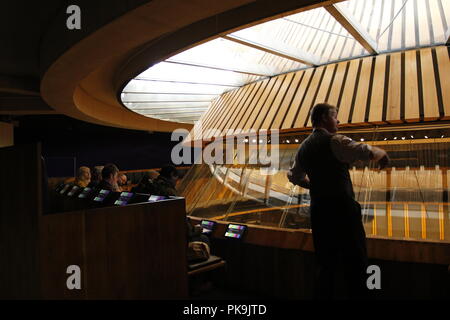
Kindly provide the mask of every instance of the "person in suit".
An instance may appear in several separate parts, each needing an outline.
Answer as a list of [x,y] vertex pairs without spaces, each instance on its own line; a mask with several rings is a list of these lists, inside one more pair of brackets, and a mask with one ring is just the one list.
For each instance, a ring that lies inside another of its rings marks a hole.
[[381,169],[387,166],[390,159],[384,150],[367,144],[355,142],[350,138],[343,135],[337,134],[338,129],[337,108],[326,103],[321,103],[314,106],[311,112],[313,131],[303,142],[299,148],[292,166],[288,173],[288,179],[294,184],[310,190],[311,203],[310,207],[312,232],[318,271],[315,293],[315,298],[326,299],[333,299],[335,273],[338,266],[338,260],[342,262],[349,298],[360,298],[367,297],[366,275],[367,263],[366,237],[362,222],[361,207],[354,197],[354,193],[349,171],[349,165],[357,160],[370,160],[378,162]]
[[101,189],[110,190],[115,192],[119,192],[119,189],[117,181],[118,180],[119,170],[116,165],[112,164],[106,164],[102,170],[102,179],[97,186],[97,189]]

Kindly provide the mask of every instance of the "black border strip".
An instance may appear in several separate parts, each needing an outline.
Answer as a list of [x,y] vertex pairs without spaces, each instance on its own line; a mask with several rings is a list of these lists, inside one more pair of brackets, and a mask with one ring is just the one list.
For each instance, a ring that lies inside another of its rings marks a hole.
[[421,62],[420,51],[416,50],[417,70],[418,91],[419,105],[419,113],[420,121],[424,121],[424,105],[423,96],[422,77],[422,73]]
[[406,74],[405,76],[406,70],[406,61],[405,52],[401,52],[401,83],[400,104],[400,118],[403,122],[407,122],[405,120],[405,106],[406,92],[405,88],[406,84]]
[[434,47],[432,50],[432,56],[434,73],[436,85],[437,99],[438,100],[439,114],[440,118],[444,117],[445,115],[443,103],[442,89],[440,79],[436,50]]
[[386,57],[385,76],[385,83],[383,97],[383,104],[382,121],[386,122],[387,110],[388,98],[389,90],[390,70],[390,65],[391,55],[387,55]]
[[369,121],[370,110],[372,94],[374,78],[375,68],[376,61],[376,57],[372,57],[372,63],[370,77],[369,83],[368,94],[366,103],[366,107],[364,120],[367,124]]

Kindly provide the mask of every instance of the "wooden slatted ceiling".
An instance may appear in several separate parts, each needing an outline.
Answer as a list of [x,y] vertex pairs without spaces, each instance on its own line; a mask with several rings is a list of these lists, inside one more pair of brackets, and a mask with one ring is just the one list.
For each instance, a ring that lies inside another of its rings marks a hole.
[[450,119],[450,70],[449,49],[443,45],[438,47],[414,50],[352,60],[282,75],[251,84],[224,94],[213,102],[210,108],[203,116],[203,129],[218,129],[203,137],[208,139],[218,135],[246,133],[251,129],[296,129],[311,126],[309,115],[312,106],[317,103],[326,101],[339,107],[338,118],[342,126],[413,122]]

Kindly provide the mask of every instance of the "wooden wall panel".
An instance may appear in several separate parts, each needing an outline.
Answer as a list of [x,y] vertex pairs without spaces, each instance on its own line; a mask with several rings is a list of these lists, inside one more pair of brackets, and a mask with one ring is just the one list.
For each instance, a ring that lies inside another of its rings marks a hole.
[[[250,88],[249,84],[248,86],[243,87],[242,90],[234,90],[238,92],[237,93],[233,98],[227,109],[229,110],[223,110],[227,112],[224,112],[220,113],[221,118],[216,127],[214,123],[209,127],[222,131],[229,128],[229,126],[227,125],[230,121],[234,119],[236,112],[239,108],[239,104],[243,103],[244,98],[247,94]],[[212,134],[210,134],[206,136],[210,139],[211,135]]]
[[388,97],[386,109],[386,120],[390,123],[401,122],[400,112],[401,102],[401,53],[395,53],[390,55],[390,66],[388,90]]
[[[313,105],[320,102],[327,102],[339,108],[338,118],[342,126],[430,121],[440,119],[450,119],[450,65],[448,48],[444,46],[367,57],[303,70],[266,79],[261,82],[250,84],[226,94],[212,105],[206,116],[208,128],[218,128],[223,136],[229,131],[235,134],[241,133],[241,129],[245,131],[265,129],[299,129],[312,126],[308,115]],[[360,50],[350,43],[342,43],[346,48],[356,54]],[[390,38],[398,36],[392,34],[387,36],[386,46],[390,45]],[[407,35],[402,35],[403,42],[410,41]],[[314,40],[312,35],[309,43],[314,47]],[[206,137],[211,138],[213,133]]]
[[[230,129],[234,129],[229,133],[232,134],[236,132],[239,131],[240,127],[239,126],[242,121],[243,123],[243,116],[251,104],[255,97],[261,86],[262,82],[258,82],[250,85],[251,87],[249,95],[246,98],[244,102],[240,107],[236,116],[232,124],[227,128],[225,128],[225,130],[229,128]],[[226,133],[226,131],[222,131],[222,135]]]
[[435,120],[439,118],[439,114],[437,94],[436,87],[434,70],[431,49],[427,48],[420,51],[421,61],[422,89],[423,93],[424,115],[424,120]]
[[267,113],[264,121],[260,128],[261,129],[269,129],[271,128],[271,124],[274,118],[274,117],[278,116],[277,111],[280,106],[285,95],[290,86],[294,76],[294,73],[291,73],[287,74],[279,90],[277,93],[275,98],[268,113]]
[[268,96],[267,100],[266,100],[261,113],[259,117],[257,118],[253,127],[253,129],[258,130],[262,128],[261,125],[262,125],[271,109],[272,104],[286,76],[287,75],[281,75],[281,76],[274,78],[276,79],[273,87]]
[[[277,114],[284,115],[286,115],[286,113],[288,109],[293,102],[294,94],[295,94],[297,90],[301,80],[304,74],[304,72],[296,72],[292,81],[292,82],[280,107],[277,111]],[[276,116],[273,121],[272,125],[269,127],[275,129],[280,129],[282,122],[284,119],[284,117],[278,116]]]
[[405,82],[405,120],[409,122],[415,122],[420,120],[419,101],[418,87],[417,70],[417,64],[416,51],[412,50],[405,52],[405,78],[409,80]]
[[334,80],[331,84],[331,87],[329,95],[327,102],[335,106],[338,102],[342,86],[344,83],[344,77],[346,73],[347,62],[342,62],[338,63]]
[[244,131],[247,132],[252,128],[255,128],[255,124],[257,120],[261,118],[260,114],[266,114],[269,107],[267,103],[267,100],[272,90],[277,79],[276,77],[272,77],[269,81],[258,102],[255,108],[244,127]]
[[373,80],[371,102],[370,103],[369,122],[378,124],[383,123],[382,119],[383,111],[384,96],[383,94],[385,86],[386,55],[385,57],[384,55],[376,58],[375,65],[374,78]]
[[344,89],[342,96],[341,101],[338,107],[339,109],[338,116],[338,120],[342,123],[348,123],[348,120],[350,113],[353,96],[355,92],[354,92],[356,80],[358,73],[359,61],[361,60],[353,60],[349,62],[350,66],[349,65],[348,75],[344,84]]
[[288,129],[292,127],[296,119],[297,114],[300,110],[300,107],[306,93],[312,74],[313,76],[314,69],[308,69],[302,72],[304,72],[299,88],[298,88],[291,105],[287,110],[286,116],[282,125],[282,129]]
[[295,120],[294,127],[304,127],[308,119],[310,110],[315,97],[315,94],[322,78],[323,70],[324,72],[325,67],[317,67],[310,81],[309,86],[305,93],[297,118]]
[[[450,66],[449,51],[447,47],[437,47],[436,50],[437,62],[439,73],[443,104],[444,114],[444,119],[450,119]],[[450,11],[449,14],[450,17]]]
[[[359,79],[358,88],[356,95],[355,102],[353,108],[353,114],[351,120],[352,123],[364,123],[365,113],[366,115],[367,100],[369,88],[371,71],[372,65],[372,59],[363,59],[361,71],[360,73],[361,75]],[[368,76],[362,76],[366,74]]]
[[245,128],[249,128],[249,124],[248,123],[254,119],[259,110],[257,107],[258,106],[260,101],[263,96],[264,92],[268,92],[267,91],[266,89],[268,85],[270,80],[268,79],[262,81],[261,86],[258,91],[250,106],[249,107],[242,118],[242,119],[238,126],[238,130],[234,133],[238,134],[242,132],[242,131],[246,132]]

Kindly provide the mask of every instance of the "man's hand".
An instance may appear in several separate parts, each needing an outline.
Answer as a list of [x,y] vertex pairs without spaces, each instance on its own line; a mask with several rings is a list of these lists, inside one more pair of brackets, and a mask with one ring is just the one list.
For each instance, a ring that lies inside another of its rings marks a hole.
[[387,167],[390,161],[390,160],[387,154],[385,156],[381,158],[378,162],[379,168],[381,170]]
[[378,162],[379,168],[379,169],[383,169],[388,165],[390,160],[388,155],[385,150],[382,149],[377,147],[372,146],[372,160]]

